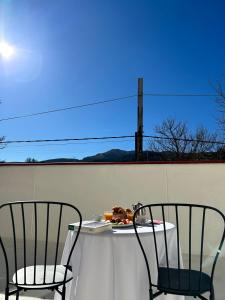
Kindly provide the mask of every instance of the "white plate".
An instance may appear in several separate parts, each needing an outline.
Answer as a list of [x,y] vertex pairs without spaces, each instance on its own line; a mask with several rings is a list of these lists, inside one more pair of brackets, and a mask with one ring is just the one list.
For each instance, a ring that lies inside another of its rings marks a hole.
[[123,224],[118,224],[118,225],[114,223],[112,223],[112,228],[115,228],[113,229],[118,228],[128,228],[133,227],[133,223],[131,224],[125,224],[121,225]]

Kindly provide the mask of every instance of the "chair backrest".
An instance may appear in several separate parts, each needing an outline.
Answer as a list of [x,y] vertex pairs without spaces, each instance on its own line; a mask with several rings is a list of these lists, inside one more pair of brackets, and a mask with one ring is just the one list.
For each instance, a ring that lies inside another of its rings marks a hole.
[[[200,292],[203,273],[209,275],[212,286],[213,277],[216,264],[219,255],[225,238],[225,215],[216,208],[202,205],[174,203],[164,203],[162,204],[152,204],[141,207],[134,213],[134,228],[146,263],[150,287],[158,287],[158,279],[151,270],[155,271],[164,268],[168,277],[168,281],[170,284],[171,268],[176,270],[187,269],[187,290],[191,286],[191,270],[195,270],[199,272],[199,284],[197,288]],[[143,208],[146,210],[146,220],[162,220],[162,225],[152,225],[152,234],[148,234],[148,243],[146,243],[146,235],[139,233],[138,226],[138,216]],[[180,279],[178,275],[178,288],[180,285]]]
[[[50,281],[46,282],[46,267],[51,265],[53,269],[53,275],[51,283],[57,285],[56,276],[57,267],[60,263],[63,248],[68,230],[68,224],[78,222],[79,225],[77,230],[69,252],[67,262],[63,265],[66,267],[64,277],[64,281],[66,281],[67,271],[69,267],[70,259],[78,238],[80,231],[82,219],[80,211],[73,205],[61,202],[39,201],[20,201],[7,203],[0,206],[0,244],[5,259],[6,277],[6,287],[11,281],[11,276],[15,273],[15,285],[19,284],[17,274],[18,269],[24,268],[24,280],[23,284],[29,287],[29,285],[48,285]],[[36,282],[36,269],[38,265],[42,265],[44,269],[44,273],[43,282]],[[27,282],[25,268],[29,266],[33,266],[33,283]]]

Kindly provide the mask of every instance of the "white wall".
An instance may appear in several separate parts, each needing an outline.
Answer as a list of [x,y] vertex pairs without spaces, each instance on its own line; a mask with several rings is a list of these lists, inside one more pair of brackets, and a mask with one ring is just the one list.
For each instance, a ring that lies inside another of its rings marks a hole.
[[80,209],[85,218],[104,211],[111,208],[113,205],[118,204],[125,206],[129,206],[133,203],[140,201],[146,204],[156,202],[180,202],[209,204],[217,207],[225,213],[225,163],[211,163],[209,164],[101,164],[81,165],[77,164],[71,165],[52,165],[0,166],[0,203],[19,200],[58,200],[73,203]]
[[[225,213],[225,163],[199,163],[197,164],[96,164],[29,165],[24,166],[18,165],[7,166],[0,165],[0,204],[10,201],[25,200],[56,200],[68,202],[77,206],[80,210],[84,219],[92,217],[93,215],[102,213],[115,205],[119,205],[129,207],[135,202],[140,201],[144,204],[159,202],[174,202],[195,203],[211,205],[217,207]],[[3,225],[4,221],[2,218],[0,224]]]

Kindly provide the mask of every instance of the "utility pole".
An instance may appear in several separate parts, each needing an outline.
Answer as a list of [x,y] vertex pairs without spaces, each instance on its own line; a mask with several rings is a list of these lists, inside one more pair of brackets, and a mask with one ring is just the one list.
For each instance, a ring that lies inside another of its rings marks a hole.
[[143,78],[138,78],[138,101],[137,120],[137,130],[135,133],[135,155],[136,161],[140,161],[143,160]]

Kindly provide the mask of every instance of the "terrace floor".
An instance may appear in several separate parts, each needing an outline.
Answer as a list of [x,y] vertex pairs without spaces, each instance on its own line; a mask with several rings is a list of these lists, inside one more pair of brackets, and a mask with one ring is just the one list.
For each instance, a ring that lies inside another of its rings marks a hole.
[[[215,276],[214,280],[215,296],[216,300],[224,300],[225,298],[224,294],[225,278],[225,258],[221,258],[218,262],[216,268]],[[20,300],[31,300],[48,299],[52,299],[54,298],[54,294],[55,293],[44,290],[42,291],[38,290],[40,291],[30,291],[25,293],[21,293]],[[4,294],[0,294],[0,300],[4,300]],[[15,300],[16,298],[15,296],[11,296],[9,300]],[[195,299],[190,297],[186,297],[186,299]]]

